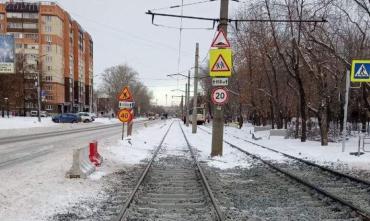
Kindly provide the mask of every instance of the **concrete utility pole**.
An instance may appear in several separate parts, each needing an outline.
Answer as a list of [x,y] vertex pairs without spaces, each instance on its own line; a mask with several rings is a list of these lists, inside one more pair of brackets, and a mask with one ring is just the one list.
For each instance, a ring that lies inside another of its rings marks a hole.
[[[223,110],[222,106],[215,106],[213,119],[212,134],[212,147],[211,156],[222,156],[223,152],[223,148],[224,118]],[[223,30],[225,34],[225,37],[227,37],[228,15],[229,0],[221,0],[220,13],[220,24],[219,22],[218,30]]]
[[188,94],[187,89],[188,91],[188,85],[186,82],[185,87],[185,103],[184,108],[185,106],[185,112],[183,118],[184,116],[184,124],[186,124],[188,120],[187,119],[188,115],[187,117],[188,109],[188,100],[187,98]]
[[193,102],[192,127],[192,132],[194,135],[197,131],[197,95],[198,81],[198,77],[199,59],[199,43],[196,43],[195,61],[194,80],[194,93]]
[[187,105],[186,120],[186,125],[188,128],[189,124],[190,118],[189,119],[190,105],[190,72],[189,70],[188,75],[187,91]]

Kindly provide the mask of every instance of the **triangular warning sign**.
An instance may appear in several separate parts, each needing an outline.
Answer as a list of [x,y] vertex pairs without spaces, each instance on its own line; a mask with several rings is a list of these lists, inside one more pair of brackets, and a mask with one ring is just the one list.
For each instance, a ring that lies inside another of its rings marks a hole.
[[133,101],[133,98],[131,93],[128,87],[124,87],[120,93],[118,97],[118,100],[121,101]]
[[363,63],[357,72],[356,72],[354,77],[357,78],[361,78],[359,79],[365,78],[369,78],[370,76],[365,67]]
[[224,48],[229,48],[230,46],[230,44],[226,37],[225,33],[221,30],[219,31],[218,32],[216,37],[213,41],[211,47]]
[[215,64],[212,66],[211,71],[214,72],[223,72],[230,71],[230,69],[222,55],[221,53],[216,60]]

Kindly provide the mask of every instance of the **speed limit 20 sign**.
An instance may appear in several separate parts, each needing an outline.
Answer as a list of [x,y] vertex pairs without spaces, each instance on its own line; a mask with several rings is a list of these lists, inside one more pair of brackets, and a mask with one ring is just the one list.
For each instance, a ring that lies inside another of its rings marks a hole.
[[217,87],[212,90],[212,92],[211,96],[212,102],[216,105],[223,105],[227,103],[229,98],[228,96],[228,92],[227,92],[226,88],[222,87]]

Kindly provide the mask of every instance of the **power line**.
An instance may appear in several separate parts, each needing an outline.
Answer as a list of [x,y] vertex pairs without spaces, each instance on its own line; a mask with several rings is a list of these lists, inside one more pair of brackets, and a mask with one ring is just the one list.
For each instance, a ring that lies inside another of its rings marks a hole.
[[171,9],[183,7],[196,5],[206,3],[217,1],[219,0],[205,0],[203,1],[193,2],[185,4],[178,5],[174,5],[167,7],[158,8],[154,9],[151,9],[151,11],[156,11],[168,9]]
[[[92,23],[94,23],[108,30],[109,30],[120,33],[124,33],[126,37],[130,37],[132,40],[144,42],[144,44],[150,45],[152,47],[156,47],[160,46],[171,50],[175,50],[177,51],[178,49],[171,46],[163,43],[161,42],[154,41],[150,39],[144,38],[138,35],[133,34],[122,29],[117,28],[110,25],[82,16],[73,12],[69,12],[73,15],[79,17],[88,21]],[[182,51],[190,55],[191,53],[187,51]]]

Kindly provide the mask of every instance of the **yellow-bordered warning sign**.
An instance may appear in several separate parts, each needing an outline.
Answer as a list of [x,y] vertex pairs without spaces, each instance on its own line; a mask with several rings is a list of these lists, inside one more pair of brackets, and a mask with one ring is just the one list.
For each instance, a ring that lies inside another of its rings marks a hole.
[[210,76],[213,77],[229,77],[231,76],[232,64],[232,54],[231,49],[211,49],[210,52]]
[[370,82],[370,60],[354,60],[352,61],[351,72],[351,81],[354,82]]

